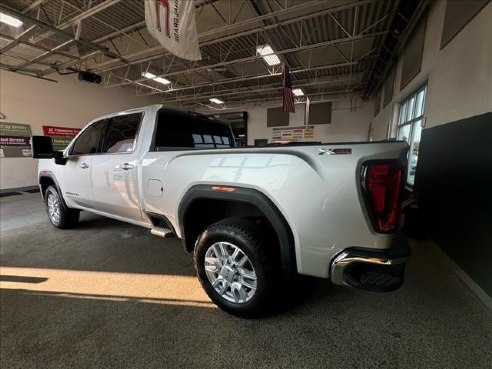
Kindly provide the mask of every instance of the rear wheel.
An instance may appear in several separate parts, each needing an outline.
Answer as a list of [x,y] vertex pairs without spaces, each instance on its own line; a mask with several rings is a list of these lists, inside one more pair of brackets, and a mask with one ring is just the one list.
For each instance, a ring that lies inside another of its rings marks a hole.
[[69,208],[65,205],[61,196],[55,186],[50,186],[46,189],[45,196],[45,203],[46,209],[49,219],[53,226],[60,229],[65,229],[73,227],[78,223],[80,212],[79,210]]
[[205,229],[198,239],[195,248],[195,265],[199,279],[204,289],[213,302],[223,310],[234,315],[242,317],[257,317],[270,311],[275,293],[276,281],[280,275],[276,266],[278,264],[274,257],[274,245],[268,244],[256,225],[248,220],[237,218],[230,218],[215,223]]

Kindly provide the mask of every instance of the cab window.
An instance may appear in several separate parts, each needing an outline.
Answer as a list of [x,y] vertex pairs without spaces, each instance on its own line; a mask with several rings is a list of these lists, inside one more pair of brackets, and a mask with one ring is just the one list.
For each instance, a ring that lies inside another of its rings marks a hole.
[[156,151],[160,151],[172,149],[208,149],[229,148],[234,147],[234,142],[230,128],[227,124],[216,121],[210,120],[204,117],[191,115],[184,113],[178,113],[161,110],[158,115],[158,119],[155,133],[153,149]]
[[109,121],[109,125],[102,144],[100,152],[103,153],[128,153],[133,152],[134,143],[143,115],[142,113],[134,113],[136,114],[131,114],[113,117]]
[[107,127],[107,121],[105,118],[104,120],[98,121],[94,123],[83,131],[77,139],[74,144],[71,153],[73,155],[83,155],[99,153],[98,152]]

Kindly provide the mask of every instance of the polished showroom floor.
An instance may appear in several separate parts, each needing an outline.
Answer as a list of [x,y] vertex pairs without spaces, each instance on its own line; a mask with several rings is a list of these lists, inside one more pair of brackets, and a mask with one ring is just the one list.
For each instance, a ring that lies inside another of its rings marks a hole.
[[413,258],[407,269],[405,286],[392,294],[379,294],[332,286],[327,281],[305,278],[292,294],[296,303],[277,314],[260,320],[243,320],[227,315],[211,304],[195,279],[192,258],[183,251],[179,242],[151,236],[148,230],[84,213],[77,229],[66,231],[56,230],[48,223],[39,194],[24,194],[1,198],[0,342],[1,368],[307,368],[486,368],[492,361],[492,313],[483,305],[450,268],[438,250],[424,242],[412,242]]

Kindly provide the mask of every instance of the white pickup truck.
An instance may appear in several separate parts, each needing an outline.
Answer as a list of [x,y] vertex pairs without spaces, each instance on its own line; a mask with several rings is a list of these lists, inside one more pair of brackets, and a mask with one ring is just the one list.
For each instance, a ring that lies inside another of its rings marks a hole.
[[400,287],[403,281],[404,267],[410,256],[408,243],[398,230],[400,195],[405,179],[408,145],[403,142],[343,143],[308,144],[255,148],[234,148],[234,140],[230,127],[225,123],[196,113],[175,111],[156,105],[103,116],[89,123],[63,152],[54,152],[49,137],[37,136],[32,137],[32,156],[39,159],[39,184],[51,224],[60,229],[76,226],[81,209],[148,228],[153,235],[180,238],[186,251],[193,252],[198,277],[206,293],[220,308],[237,316],[250,317],[265,313],[286,289],[281,288],[295,273],[329,279],[332,283],[375,291],[390,291]]

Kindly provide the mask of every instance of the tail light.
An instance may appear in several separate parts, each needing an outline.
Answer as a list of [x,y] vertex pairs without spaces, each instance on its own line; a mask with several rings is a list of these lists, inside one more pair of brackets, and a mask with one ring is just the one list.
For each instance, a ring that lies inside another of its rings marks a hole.
[[400,193],[403,185],[404,169],[403,164],[399,161],[375,161],[364,164],[362,172],[362,183],[365,199],[370,217],[374,227],[377,232],[386,233],[393,231],[398,224],[400,201]]

